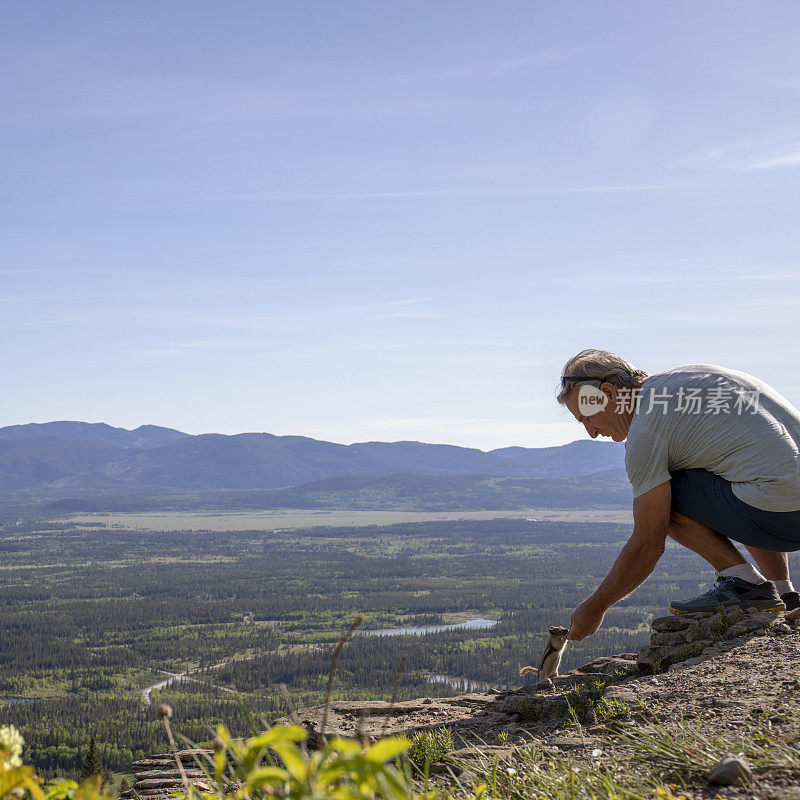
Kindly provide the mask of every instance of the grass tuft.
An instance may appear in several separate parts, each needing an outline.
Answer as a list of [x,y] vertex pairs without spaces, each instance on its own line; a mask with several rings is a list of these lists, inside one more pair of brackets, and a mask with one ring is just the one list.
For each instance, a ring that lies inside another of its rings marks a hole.
[[412,737],[408,755],[411,760],[420,770],[427,773],[430,764],[440,760],[455,749],[455,742],[451,728],[444,727],[439,729],[428,731],[419,731]]

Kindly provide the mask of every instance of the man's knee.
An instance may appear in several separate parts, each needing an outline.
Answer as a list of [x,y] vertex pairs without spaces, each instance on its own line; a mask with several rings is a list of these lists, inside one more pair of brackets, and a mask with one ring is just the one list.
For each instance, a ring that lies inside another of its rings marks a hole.
[[673,539],[681,543],[689,541],[696,541],[700,538],[706,538],[711,537],[718,538],[728,538],[723,536],[703,523],[688,516],[672,508],[670,512],[670,519],[668,529],[668,536]]
[[670,520],[669,522],[668,533],[670,537],[674,538],[673,534],[686,529],[694,521],[690,518],[678,511],[672,508],[670,512]]

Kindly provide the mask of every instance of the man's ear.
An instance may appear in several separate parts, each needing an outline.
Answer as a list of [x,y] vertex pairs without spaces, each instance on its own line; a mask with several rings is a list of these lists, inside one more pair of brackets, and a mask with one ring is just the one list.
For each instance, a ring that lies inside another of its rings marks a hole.
[[617,389],[614,385],[609,382],[603,382],[599,388],[603,393],[607,395],[610,401],[615,402],[616,400]]

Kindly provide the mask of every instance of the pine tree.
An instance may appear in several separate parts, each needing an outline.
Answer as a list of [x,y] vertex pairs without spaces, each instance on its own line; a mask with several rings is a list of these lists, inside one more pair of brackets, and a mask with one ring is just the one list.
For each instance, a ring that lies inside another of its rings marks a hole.
[[104,771],[103,766],[97,751],[97,748],[94,736],[92,734],[89,747],[84,756],[80,772],[80,780],[82,781],[88,777],[99,775],[104,776]]

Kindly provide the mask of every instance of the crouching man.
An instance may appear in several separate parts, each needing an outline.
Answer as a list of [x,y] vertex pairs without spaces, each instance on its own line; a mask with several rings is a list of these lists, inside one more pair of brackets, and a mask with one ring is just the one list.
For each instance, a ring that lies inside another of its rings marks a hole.
[[[572,612],[569,639],[580,640],[597,631],[608,608],[638,587],[650,575],[661,556],[668,536],[703,557],[718,572],[715,588],[695,598],[670,602],[670,610],[676,614],[735,606],[763,609],[800,608],[800,596],[791,583],[786,552],[800,550],[800,412],[773,388],[749,374],[705,364],[687,365],[650,375],[608,351],[584,350],[565,364],[557,398],[593,438],[604,436],[625,444],[625,467],[633,489],[634,531],[600,586]],[[744,546],[756,564],[748,563],[734,542]]]

